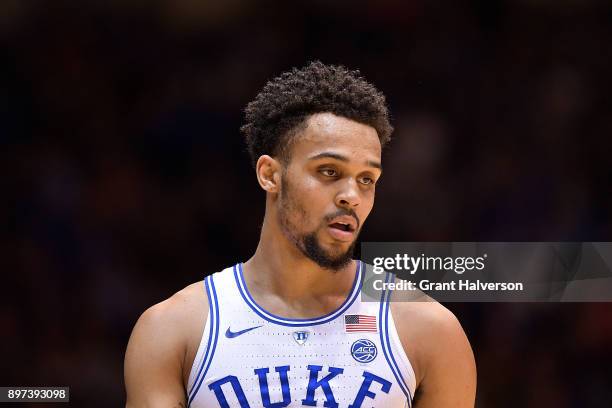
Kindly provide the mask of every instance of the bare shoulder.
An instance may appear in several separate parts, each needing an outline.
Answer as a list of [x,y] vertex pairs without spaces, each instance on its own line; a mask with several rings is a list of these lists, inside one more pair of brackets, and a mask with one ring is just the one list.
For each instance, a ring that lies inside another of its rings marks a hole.
[[[453,406],[473,406],[476,381],[476,369],[472,349],[465,333],[460,323],[454,314],[444,306],[428,297],[428,301],[392,302],[391,308],[397,331],[405,351],[412,363],[416,376],[418,396],[424,392],[428,394],[426,400],[415,406],[429,406],[428,399],[437,398],[432,406],[446,406],[442,398],[450,393],[463,396],[464,405]],[[455,399],[453,404],[458,404],[459,400]]]
[[462,336],[464,333],[459,321],[453,313],[441,304],[427,297],[425,301],[400,301],[391,303],[391,308],[398,332],[401,338],[403,333],[413,339],[421,339],[429,342],[446,341],[440,338],[441,335]]
[[155,338],[157,342],[162,339],[166,339],[175,343],[183,343],[186,345],[190,335],[199,326],[203,326],[207,317],[208,311],[208,300],[201,281],[192,284],[177,292],[169,298],[145,310],[137,322],[134,330],[140,330]]
[[192,323],[197,317],[208,313],[208,300],[204,288],[203,282],[199,281],[190,285],[177,292],[167,299],[157,304],[152,306],[143,313],[140,319],[147,319],[154,323],[177,325]]
[[128,398],[128,406],[137,406],[149,404],[153,401],[170,404],[173,406],[184,399],[186,379],[190,370],[208,314],[208,303],[202,281],[188,286],[164,301],[150,307],[139,318],[132,332],[125,355],[125,379]]
[[390,308],[398,335],[415,371],[417,383],[421,380],[431,357],[432,352],[437,351],[434,355],[439,355],[440,349],[445,347],[441,343],[462,337],[464,334],[460,324],[452,312],[439,303],[428,298],[427,301],[401,301],[391,302]]

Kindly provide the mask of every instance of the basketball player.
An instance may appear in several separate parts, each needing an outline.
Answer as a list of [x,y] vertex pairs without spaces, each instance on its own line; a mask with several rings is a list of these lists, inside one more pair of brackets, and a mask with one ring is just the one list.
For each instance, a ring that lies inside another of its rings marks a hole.
[[145,311],[135,326],[124,358],[128,408],[207,407],[370,407],[465,408],[474,406],[476,379],[474,358],[468,341],[457,319],[437,302],[390,302],[384,293],[380,302],[362,302],[359,294],[365,265],[351,258],[356,239],[374,205],[375,185],[381,176],[381,150],[392,132],[384,96],[355,71],[315,62],[302,69],[289,71],[271,81],[246,108],[246,124],[242,127],[261,188],[266,192],[266,209],[258,247],[251,258],[205,278]]

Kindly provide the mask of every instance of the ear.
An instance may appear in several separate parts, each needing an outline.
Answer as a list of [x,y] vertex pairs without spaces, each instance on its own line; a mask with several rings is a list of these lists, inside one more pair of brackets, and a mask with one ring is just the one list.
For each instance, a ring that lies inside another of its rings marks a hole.
[[259,184],[266,192],[273,193],[278,193],[280,189],[282,167],[280,162],[268,155],[261,155],[256,164],[256,173]]

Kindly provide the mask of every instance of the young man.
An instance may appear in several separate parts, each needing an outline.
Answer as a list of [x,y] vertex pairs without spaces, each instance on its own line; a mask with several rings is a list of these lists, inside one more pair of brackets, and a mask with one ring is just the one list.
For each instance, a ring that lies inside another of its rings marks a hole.
[[364,265],[351,258],[356,239],[374,205],[375,185],[381,174],[381,150],[392,132],[384,96],[356,72],[315,62],[300,70],[295,69],[272,80],[246,109],[246,124],[242,128],[252,157],[258,182],[266,194],[266,209],[260,240],[254,255],[247,261],[228,268],[186,288],[144,312],[134,328],[126,353],[125,374],[128,407],[295,407],[302,406],[345,407],[370,407],[465,408],[474,406],[476,381],[475,364],[470,345],[457,319],[437,302],[363,302],[359,295]]

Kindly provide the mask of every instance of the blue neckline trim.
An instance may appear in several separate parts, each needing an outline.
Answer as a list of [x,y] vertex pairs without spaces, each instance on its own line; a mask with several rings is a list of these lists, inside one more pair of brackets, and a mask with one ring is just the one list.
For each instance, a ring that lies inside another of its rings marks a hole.
[[238,289],[242,297],[250,308],[259,316],[266,321],[283,326],[296,327],[312,326],[326,323],[331,321],[344,313],[354,302],[358,297],[362,274],[361,262],[357,260],[357,266],[353,283],[351,290],[349,294],[343,303],[338,309],[320,317],[309,319],[296,319],[286,318],[272,314],[264,309],[256,303],[249,293],[243,274],[242,263],[237,264],[233,267],[234,271],[234,275]]

